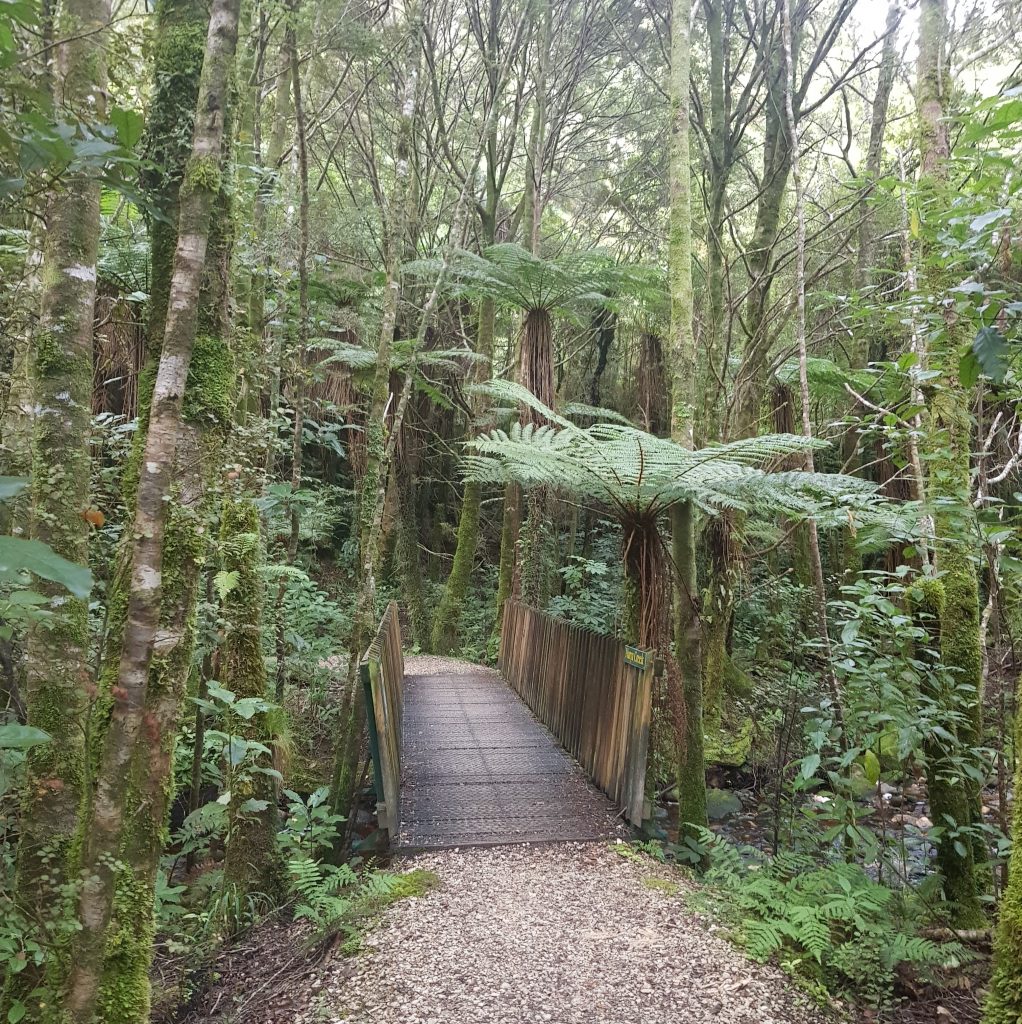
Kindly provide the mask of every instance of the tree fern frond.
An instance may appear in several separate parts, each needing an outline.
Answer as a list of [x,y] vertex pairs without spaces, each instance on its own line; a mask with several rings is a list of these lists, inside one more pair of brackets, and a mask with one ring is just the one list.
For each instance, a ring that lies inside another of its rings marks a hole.
[[466,477],[481,482],[515,481],[526,487],[544,486],[610,506],[644,512],[666,508],[680,501],[691,501],[709,513],[727,509],[780,512],[793,516],[808,515],[852,501],[864,502],[873,494],[873,485],[856,478],[796,472],[769,472],[771,467],[810,447],[822,447],[825,443],[794,435],[772,435],[694,451],[629,425],[605,422],[582,428],[555,414],[518,385],[499,380],[483,386],[486,393],[497,399],[525,404],[554,424],[541,426],[513,424],[509,430],[495,429],[481,435],[467,445],[471,456],[463,465]]
[[618,423],[623,425],[632,426],[631,420],[614,410],[578,402],[566,404],[563,408],[564,415],[572,419],[586,419]]

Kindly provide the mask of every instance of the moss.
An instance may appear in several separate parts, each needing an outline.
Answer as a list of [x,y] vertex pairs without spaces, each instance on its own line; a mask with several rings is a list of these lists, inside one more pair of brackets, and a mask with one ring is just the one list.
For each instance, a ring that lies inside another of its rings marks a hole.
[[393,903],[405,898],[419,898],[438,888],[441,882],[440,878],[435,872],[419,868],[398,876],[395,884],[387,895],[388,903]]
[[104,968],[99,998],[99,1018],[106,1024],[143,1024],[150,1019],[151,991],[149,976],[155,932],[153,887],[125,868],[119,873],[116,885],[112,924],[108,932],[104,956]]
[[220,155],[191,156],[185,168],[180,194],[185,195],[197,189],[203,189],[211,193],[215,194],[220,192],[223,182]]
[[[1015,797],[1012,858],[1008,885],[1000,904],[998,925],[994,946],[994,966],[983,1020],[984,1024],[1017,1024],[1022,1018],[1022,798],[1022,761],[1020,761],[1014,787]],[[1022,714],[1017,719],[1015,749],[1022,750]]]
[[742,714],[725,702],[722,717],[715,723],[707,722],[705,726],[706,738],[705,756],[707,763],[739,766],[747,762],[751,751],[756,728],[751,717]]
[[642,878],[642,883],[644,888],[661,893],[666,896],[671,897],[678,895],[680,888],[678,884],[669,880],[653,876]]
[[455,651],[458,647],[461,617],[470,582],[480,531],[481,485],[469,481],[464,490],[455,554],[450,575],[434,619],[431,640],[432,653],[446,655]]
[[237,399],[237,370],[234,358],[227,343],[220,337],[204,334],[196,337],[189,373],[184,402],[185,417],[215,428],[224,433],[228,431],[232,422]]
[[[237,573],[236,583],[223,600],[224,634],[221,650],[220,682],[240,699],[248,697],[268,698],[268,686],[261,644],[263,604],[262,553],[259,538],[259,514],[254,504],[248,501],[227,501],[221,517],[222,570]],[[283,896],[286,885],[281,857],[277,845],[277,783],[273,777],[251,768],[271,769],[267,755],[259,755],[253,764],[231,776],[230,827],[224,866],[224,881],[228,891],[233,891],[242,905],[256,896],[274,904]],[[234,721],[232,729],[245,740],[273,744],[269,729],[272,720],[266,712],[256,713],[250,719]],[[248,800],[267,801],[262,811],[242,811]]]

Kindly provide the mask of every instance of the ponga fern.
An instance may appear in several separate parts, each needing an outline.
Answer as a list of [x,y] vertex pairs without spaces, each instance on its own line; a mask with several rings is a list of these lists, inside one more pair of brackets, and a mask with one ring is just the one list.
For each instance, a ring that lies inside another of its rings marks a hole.
[[[652,292],[659,288],[658,276],[644,268],[619,265],[610,255],[597,251],[576,252],[545,260],[514,242],[489,246],[481,254],[459,251],[447,271],[456,291],[476,298],[485,298],[524,311],[519,361],[519,381],[548,406],[554,401],[553,371],[552,312],[570,313],[587,304],[606,304],[616,295]],[[433,261],[422,261],[406,266],[406,272],[422,275],[438,273],[441,265]]]
[[899,913],[899,894],[871,880],[859,866],[841,863],[791,873],[792,865],[777,859],[755,872],[746,872],[727,884],[741,922],[737,933],[746,950],[756,959],[765,960],[776,954],[808,978],[823,982],[830,992],[843,991],[870,1002],[883,1002],[892,990],[896,971],[906,964],[919,971],[960,966],[970,955],[959,943],[938,944],[913,934]]
[[626,424],[598,422],[584,428],[576,425],[520,385],[505,381],[491,381],[483,387],[498,404],[527,406],[533,413],[532,422],[490,431],[469,443],[463,469],[468,480],[497,484],[515,481],[526,489],[545,488],[600,506],[620,521],[624,529],[625,577],[630,588],[626,627],[629,640],[654,648],[663,644],[668,598],[666,557],[658,527],[659,518],[677,503],[688,502],[710,516],[728,508],[796,518],[838,505],[848,511],[868,501],[874,485],[851,477],[811,473],[777,471],[791,456],[826,443],[791,434],[755,437],[694,451]]

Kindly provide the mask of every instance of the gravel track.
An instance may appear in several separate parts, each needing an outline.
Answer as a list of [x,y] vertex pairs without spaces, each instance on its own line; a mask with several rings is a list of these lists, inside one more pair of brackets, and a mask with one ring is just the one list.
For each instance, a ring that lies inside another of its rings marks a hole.
[[[822,1024],[823,1019],[777,970],[750,962],[707,921],[685,908],[684,893],[694,887],[653,862],[623,857],[607,844],[551,844],[451,850],[422,854],[401,862],[400,869],[422,868],[437,872],[442,884],[427,896],[395,903],[366,938],[362,952],[353,959],[336,959],[324,966],[314,1005],[294,1019],[296,1024],[328,1021],[340,1024],[626,1024]],[[652,877],[675,881],[679,892],[656,891],[647,884]]]

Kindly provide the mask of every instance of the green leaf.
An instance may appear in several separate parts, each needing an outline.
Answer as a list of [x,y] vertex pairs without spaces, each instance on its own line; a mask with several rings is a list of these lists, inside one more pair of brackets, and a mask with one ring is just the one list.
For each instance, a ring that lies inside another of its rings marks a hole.
[[1011,214],[1010,208],[998,208],[979,215],[971,221],[970,226],[972,231],[977,232],[982,230],[1003,219]]
[[864,757],[864,769],[867,780],[874,786],[879,781],[881,768],[880,762],[876,754],[871,750],[866,750]]
[[820,766],[821,760],[821,756],[817,753],[812,753],[803,759],[800,774],[802,778],[807,780],[813,777]]
[[1007,369],[1007,343],[1000,331],[996,327],[990,326],[979,328],[972,345],[972,352],[978,361],[983,373],[998,383],[1003,382]]
[[49,734],[37,728],[17,723],[7,723],[0,726],[0,749],[14,749],[23,750],[50,742],[51,738]]
[[251,813],[257,813],[265,810],[269,805],[269,801],[260,799],[250,798],[243,802],[238,809],[241,814]]
[[110,113],[110,123],[116,130],[118,139],[123,147],[131,150],[141,138],[144,126],[144,120],[141,114],[136,111],[114,106]]
[[214,682],[207,683],[207,694],[212,698],[226,704],[233,705],[236,699],[235,693],[225,688]]
[[236,570],[230,571],[218,571],[214,577],[213,583],[221,602],[225,601],[227,596],[236,588],[240,579],[240,573]]
[[7,1016],[8,1024],[18,1024],[26,1015],[27,1009],[24,1003],[19,1000],[15,1000],[9,1008]]
[[17,584],[19,575],[25,572],[31,572],[40,577],[63,586],[75,597],[84,598],[89,595],[92,585],[92,576],[88,568],[76,564],[58,555],[47,545],[39,541],[5,536],[0,536],[0,581]]
[[978,380],[981,372],[980,364],[976,356],[971,349],[962,355],[959,362],[959,379],[962,386],[966,388],[970,388],[974,386]]

